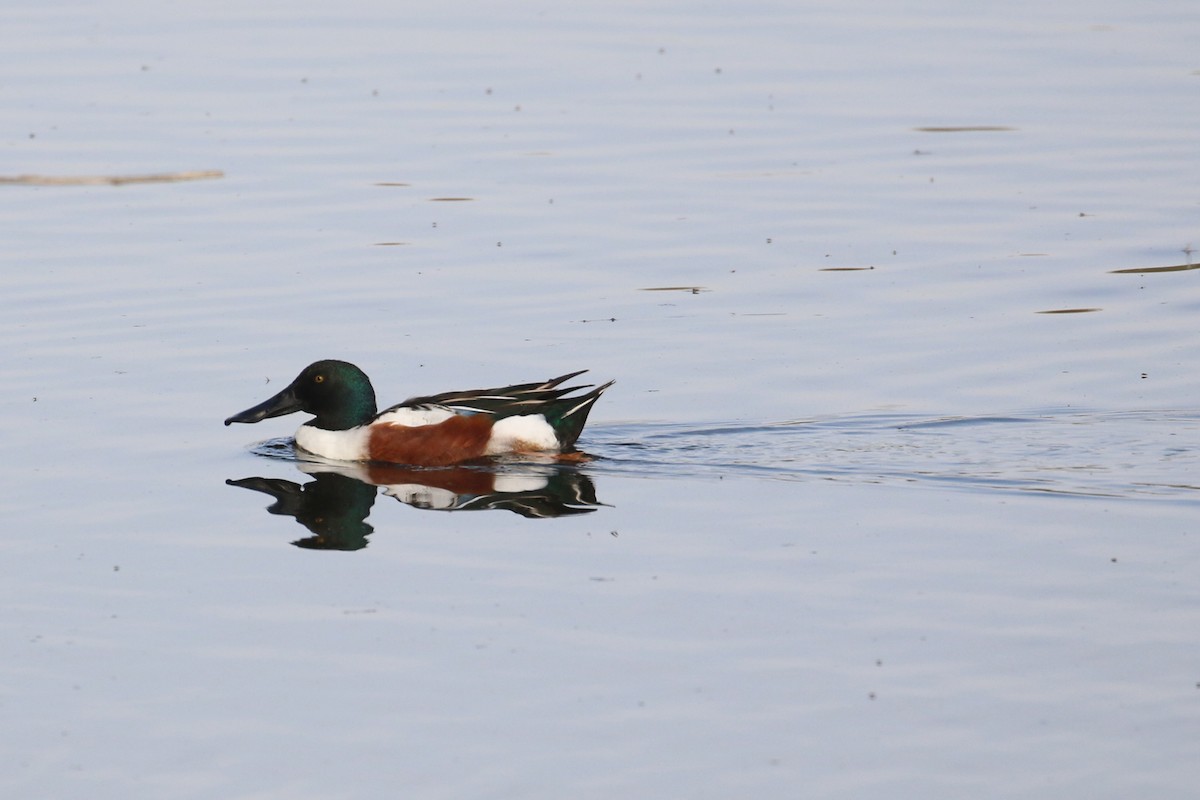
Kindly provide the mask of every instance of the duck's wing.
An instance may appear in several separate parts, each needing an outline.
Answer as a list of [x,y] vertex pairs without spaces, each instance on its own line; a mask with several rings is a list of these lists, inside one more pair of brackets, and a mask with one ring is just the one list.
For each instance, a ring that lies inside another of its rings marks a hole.
[[561,384],[587,371],[581,370],[540,382],[525,383],[496,388],[446,392],[434,395],[413,397],[380,412],[380,416],[403,408],[430,407],[440,407],[460,411],[505,415],[520,414],[523,410],[536,411],[574,391],[591,386],[581,385],[559,388]]

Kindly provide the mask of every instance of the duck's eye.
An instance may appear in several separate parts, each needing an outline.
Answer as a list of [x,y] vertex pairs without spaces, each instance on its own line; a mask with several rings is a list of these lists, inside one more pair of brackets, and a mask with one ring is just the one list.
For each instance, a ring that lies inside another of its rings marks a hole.
[[319,375],[314,376],[314,382],[319,384],[324,382],[325,376],[321,374],[317,374]]

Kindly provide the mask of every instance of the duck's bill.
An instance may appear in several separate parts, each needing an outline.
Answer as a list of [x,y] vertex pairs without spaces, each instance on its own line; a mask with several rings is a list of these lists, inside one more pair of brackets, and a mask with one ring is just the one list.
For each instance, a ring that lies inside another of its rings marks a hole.
[[238,413],[226,419],[223,423],[227,426],[233,423],[256,423],[264,419],[294,413],[302,410],[300,402],[290,386],[267,400],[253,407]]

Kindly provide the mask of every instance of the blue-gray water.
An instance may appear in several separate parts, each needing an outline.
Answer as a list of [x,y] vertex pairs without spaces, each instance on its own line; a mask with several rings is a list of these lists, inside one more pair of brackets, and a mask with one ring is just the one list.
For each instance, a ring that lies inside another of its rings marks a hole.
[[[1198,362],[1200,163],[1197,154],[1200,12],[1180,3],[848,3],[462,4],[427,9],[384,3],[169,6],[113,0],[89,6],[22,3],[0,10],[0,176],[101,177],[218,169],[222,177],[171,183],[1,185],[0,314],[6,532],[0,539],[0,788],[9,797],[236,798],[492,797],[1191,797],[1200,775],[1193,749],[1200,734]],[[596,460],[578,467],[512,464],[432,476],[388,472],[369,485],[296,459],[286,441],[299,417],[224,429],[221,419],[270,395],[310,361],[327,356],[360,363],[386,403],[429,392],[538,379],[586,367],[595,381],[616,378],[580,443]],[[454,494],[493,476],[507,493]],[[429,510],[454,496],[475,513]]]

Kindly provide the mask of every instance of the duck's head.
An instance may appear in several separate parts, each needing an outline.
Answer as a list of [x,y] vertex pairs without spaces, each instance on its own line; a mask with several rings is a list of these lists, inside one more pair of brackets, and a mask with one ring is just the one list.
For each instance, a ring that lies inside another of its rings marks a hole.
[[282,391],[260,404],[225,419],[226,427],[232,423],[255,423],[267,418],[280,416],[300,411],[314,415],[315,419],[306,424],[328,430],[345,430],[371,422],[377,411],[374,390],[367,376],[354,364],[336,360],[322,360],[309,365]]

